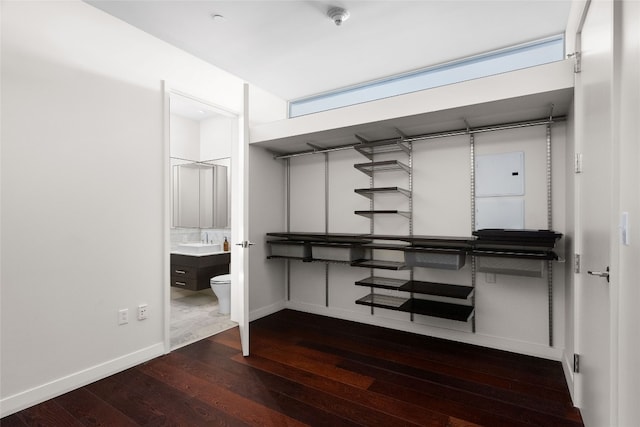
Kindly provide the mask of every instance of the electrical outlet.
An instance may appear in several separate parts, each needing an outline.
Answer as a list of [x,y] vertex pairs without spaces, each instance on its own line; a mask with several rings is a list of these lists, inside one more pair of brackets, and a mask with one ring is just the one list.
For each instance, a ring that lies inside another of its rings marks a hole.
[[147,304],[141,304],[138,306],[137,319],[140,320],[144,320],[148,318],[148,308]]
[[127,324],[129,320],[129,316],[128,309],[124,308],[126,309],[120,309],[118,312],[118,324],[121,325]]

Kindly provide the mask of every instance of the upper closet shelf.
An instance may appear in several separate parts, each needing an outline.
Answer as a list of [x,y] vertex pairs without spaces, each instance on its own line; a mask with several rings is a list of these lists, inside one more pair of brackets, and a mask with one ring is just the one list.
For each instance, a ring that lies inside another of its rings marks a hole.
[[354,192],[367,198],[372,199],[375,194],[392,193],[402,194],[408,198],[411,198],[411,192],[406,189],[398,187],[381,187],[377,188],[367,188],[355,189]]
[[354,146],[354,149],[358,152],[371,160],[375,154],[398,152],[404,152],[408,155],[411,150],[409,145],[410,144],[402,140],[383,140],[385,141],[368,142],[362,143],[364,144]]
[[398,171],[410,172],[410,168],[405,164],[396,160],[387,160],[389,161],[372,162],[355,164],[354,167],[369,176],[373,176],[373,173],[377,172]]

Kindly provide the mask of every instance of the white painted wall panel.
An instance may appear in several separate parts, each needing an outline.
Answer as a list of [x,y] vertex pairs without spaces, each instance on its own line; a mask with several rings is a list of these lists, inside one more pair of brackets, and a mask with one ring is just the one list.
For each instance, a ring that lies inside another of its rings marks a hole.
[[469,137],[464,136],[438,139],[414,144],[414,200],[414,235],[471,236],[471,205],[470,186],[471,180],[470,173],[471,169],[470,160]]
[[283,261],[267,260],[268,251],[266,233],[285,229],[285,171],[283,161],[273,161],[271,153],[259,147],[249,146],[249,224],[249,240],[256,244],[250,248],[249,269],[249,279],[250,287],[249,300],[250,320],[254,320],[281,309],[284,305],[285,295],[285,271],[279,264]]
[[[353,192],[355,188],[369,188],[369,177],[352,166],[356,163],[364,162],[368,160],[353,150],[336,151],[329,154],[329,193],[330,197],[329,208],[329,230],[333,233],[369,233],[369,219],[354,214],[354,210],[369,210],[369,199]],[[316,156],[319,160],[324,161],[323,156]]]
[[215,159],[227,158],[231,157],[231,151],[233,140],[235,122],[233,118],[225,117],[214,117],[200,121],[200,136],[199,145],[200,147],[199,160],[204,161]]
[[480,230],[488,228],[524,229],[525,206],[523,197],[488,197],[486,198],[478,198],[476,201],[476,229]]
[[290,159],[290,200],[296,203],[291,203],[290,210],[290,231],[317,232],[325,232],[325,166],[323,156],[306,156]]
[[170,117],[170,153],[171,157],[195,161],[200,160],[200,124],[196,121],[172,114]]
[[311,263],[293,262],[292,260],[290,269],[291,273],[290,280],[291,284],[290,291],[290,301],[312,306],[325,307],[326,294],[325,267],[324,263],[315,262]]
[[546,280],[533,278],[502,275],[496,275],[496,283],[485,283],[485,275],[481,273],[478,276],[476,296],[476,309],[477,313],[476,328],[478,334],[507,338],[512,340],[533,343],[543,346],[548,342],[547,325],[547,297]]
[[367,295],[370,293],[370,288],[353,285],[357,281],[369,277],[369,270],[362,268],[354,268],[348,265],[330,264],[329,301],[329,306],[333,309],[347,313],[358,313],[365,315],[370,314],[370,308],[366,306],[354,304],[354,301]]

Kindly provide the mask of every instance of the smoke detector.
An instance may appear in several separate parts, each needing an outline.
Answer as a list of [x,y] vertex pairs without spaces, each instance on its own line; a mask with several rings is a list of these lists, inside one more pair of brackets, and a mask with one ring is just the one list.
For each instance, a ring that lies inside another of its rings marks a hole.
[[340,26],[345,21],[349,18],[350,14],[347,10],[339,7],[336,7],[329,9],[327,13],[327,16],[332,19],[336,26]]

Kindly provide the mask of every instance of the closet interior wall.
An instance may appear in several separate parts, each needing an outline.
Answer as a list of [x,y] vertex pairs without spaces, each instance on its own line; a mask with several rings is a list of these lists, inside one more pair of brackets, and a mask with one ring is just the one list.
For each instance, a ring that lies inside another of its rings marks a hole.
[[[564,346],[564,263],[554,262],[552,290],[548,292],[547,268],[542,278],[504,275],[497,275],[494,283],[483,273],[477,273],[473,284],[470,259],[465,266],[456,271],[414,267],[415,280],[475,286],[475,334],[472,321],[460,322],[377,308],[372,316],[370,307],[355,304],[356,300],[364,296],[368,290],[353,283],[370,275],[370,270],[342,264],[306,263],[287,260],[287,307],[294,309],[429,335],[551,358],[559,358]],[[370,233],[371,220],[376,234],[408,235],[408,219],[399,215],[376,215],[372,220],[353,213],[358,210],[371,210],[370,200],[353,192],[357,189],[371,186],[370,178],[352,166],[368,160],[351,148],[326,153],[288,158],[288,201],[287,232],[345,233]],[[470,161],[470,136],[462,134],[413,143],[412,162],[412,188],[413,235],[469,237],[473,230],[473,196]],[[547,164],[547,126],[534,126],[474,134],[474,156],[524,151],[525,165],[525,229],[548,229]],[[553,187],[550,196],[554,212],[552,230],[565,233],[564,214],[565,175],[562,169],[565,162],[566,122],[556,122],[551,127],[551,143]],[[407,198],[399,195],[375,195],[375,209],[384,209],[391,205],[399,211],[409,208]],[[375,187],[399,185],[399,178],[393,172],[375,175]],[[385,271],[385,276],[406,278],[406,272]],[[556,247],[556,252],[564,259],[561,244]],[[402,255],[387,251],[390,260]],[[397,291],[375,290],[395,296]],[[385,155],[376,155],[376,161],[385,160]],[[549,348],[549,336],[554,336],[553,345]],[[549,307],[553,310],[550,324]]]

